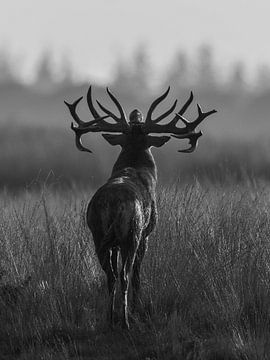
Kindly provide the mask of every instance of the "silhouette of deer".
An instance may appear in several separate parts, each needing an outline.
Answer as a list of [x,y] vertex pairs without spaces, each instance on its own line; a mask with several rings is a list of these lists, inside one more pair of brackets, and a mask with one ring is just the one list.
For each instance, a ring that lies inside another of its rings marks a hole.
[[[114,326],[114,315],[116,284],[118,276],[118,258],[121,253],[122,264],[120,274],[122,308],[123,306],[122,323],[123,328],[129,328],[128,309],[128,291],[130,281],[133,292],[132,297],[133,305],[136,306],[140,290],[140,267],[147,248],[148,237],[157,224],[156,186],[157,180],[157,168],[150,147],[160,147],[170,140],[171,136],[153,136],[148,134],[168,134],[179,139],[188,139],[191,146],[187,149],[178,151],[188,153],[194,151],[202,131],[196,132],[196,127],[207,117],[217,111],[203,112],[198,104],[198,116],[194,122],[187,121],[183,116],[193,99],[192,91],[189,98],[180,110],[176,113],[171,121],[165,124],[160,124],[160,122],[174,112],[177,105],[177,101],[165,112],[153,120],[153,113],[156,108],[168,95],[170,87],[151,104],[144,122],[142,113],[136,109],[131,112],[128,121],[122,106],[107,87],[107,93],[117,108],[120,116],[114,114],[97,101],[100,108],[106,115],[102,117],[93,105],[91,85],[87,94],[87,102],[94,119],[87,122],[82,121],[77,114],[76,108],[82,97],[71,104],[65,102],[71,114],[77,125],[71,124],[71,128],[75,133],[77,148],[82,151],[92,152],[84,146],[81,140],[82,135],[91,132],[106,132],[114,134],[102,134],[103,138],[112,145],[120,145],[122,150],[112,170],[111,176],[105,184],[97,190],[88,205],[86,216],[87,223],[92,233],[95,246],[96,253],[102,268],[106,274],[110,301],[110,324]],[[184,128],[176,127],[180,119],[184,124]],[[106,121],[109,116],[115,123]]]

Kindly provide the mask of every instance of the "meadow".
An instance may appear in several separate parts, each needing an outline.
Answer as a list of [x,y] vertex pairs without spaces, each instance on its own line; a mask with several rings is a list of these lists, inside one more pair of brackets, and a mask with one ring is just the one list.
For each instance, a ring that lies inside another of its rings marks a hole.
[[184,183],[181,178],[166,185],[160,185],[158,192],[159,224],[150,238],[148,251],[143,263],[142,274],[142,293],[140,307],[132,316],[131,332],[124,331],[118,326],[113,332],[108,326],[106,310],[108,301],[105,278],[95,256],[90,231],[85,227],[84,213],[87,202],[92,193],[90,189],[73,187],[62,191],[45,186],[41,189],[26,189],[15,194],[3,189],[0,197],[1,201],[0,240],[1,255],[0,270],[1,279],[0,294],[0,359],[7,359],[180,359],[268,359],[270,352],[270,308],[269,304],[270,286],[269,234],[270,230],[270,187],[268,182],[247,176],[240,182],[207,183],[196,180]]

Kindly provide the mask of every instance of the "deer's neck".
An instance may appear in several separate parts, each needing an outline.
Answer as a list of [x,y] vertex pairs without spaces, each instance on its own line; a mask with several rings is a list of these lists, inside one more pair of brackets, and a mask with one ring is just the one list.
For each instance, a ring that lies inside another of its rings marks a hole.
[[151,178],[154,186],[156,185],[157,177],[157,170],[155,162],[152,154],[150,149],[144,150],[140,150],[136,149],[128,150],[122,149],[122,150],[113,168],[112,173],[112,177],[117,176],[127,169],[127,168],[131,168],[135,170],[137,174],[147,177]]

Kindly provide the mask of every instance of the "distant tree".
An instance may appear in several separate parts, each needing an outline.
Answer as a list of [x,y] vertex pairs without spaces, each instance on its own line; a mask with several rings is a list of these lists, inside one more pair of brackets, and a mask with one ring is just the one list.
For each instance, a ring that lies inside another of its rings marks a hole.
[[245,67],[243,62],[238,62],[233,65],[233,66],[231,74],[229,81],[229,89],[237,92],[242,91],[244,91],[246,88],[246,84]]
[[186,55],[183,51],[179,51],[176,55],[171,65],[167,68],[164,81],[163,83],[164,87],[169,85],[173,87],[172,88],[176,89],[183,88],[189,85],[191,80],[190,77],[191,77],[188,60]]
[[152,71],[151,66],[146,49],[143,47],[139,47],[135,53],[130,61],[126,61],[120,60],[116,66],[115,76],[113,82],[113,86],[118,89],[122,92],[128,92],[134,96],[142,98],[148,95],[151,88],[151,80],[150,82]]
[[212,48],[208,45],[203,45],[199,48],[198,52],[197,69],[197,75],[196,79],[197,85],[198,87],[207,88],[212,88],[216,87],[218,78],[217,80],[216,76],[217,76],[214,62],[213,57],[213,53]]
[[132,90],[132,83],[131,85],[132,79],[132,72],[131,68],[127,65],[127,63],[122,60],[119,60],[117,64],[116,63],[115,73],[113,81],[113,87],[118,89],[122,92],[126,92],[130,91],[131,88]]
[[53,70],[51,55],[50,51],[45,51],[41,57],[37,66],[35,83],[34,85],[37,89],[41,91],[48,92],[52,90],[55,85],[55,76]]
[[16,73],[15,75],[15,70],[13,66],[14,65],[10,55],[7,50],[8,49],[3,48],[1,49],[0,50],[0,84],[5,84],[12,83],[16,82],[17,78]]
[[259,67],[257,71],[257,76],[255,80],[255,89],[260,92],[266,92],[270,91],[270,68],[268,65],[264,64]]
[[152,71],[150,63],[148,54],[146,49],[144,46],[140,46],[137,50],[134,55],[133,66],[132,78],[133,86],[139,91],[144,93],[148,93],[150,89],[151,85],[150,82]]
[[72,64],[68,55],[67,54],[62,57],[59,68],[59,72],[58,77],[59,75],[59,81],[61,86],[68,86],[74,83],[74,76]]

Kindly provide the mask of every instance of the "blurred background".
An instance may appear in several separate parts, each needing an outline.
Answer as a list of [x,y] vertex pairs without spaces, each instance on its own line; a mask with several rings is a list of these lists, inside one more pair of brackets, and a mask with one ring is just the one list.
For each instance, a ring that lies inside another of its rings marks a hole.
[[267,182],[270,178],[270,73],[269,18],[270,3],[266,0],[255,1],[237,0],[218,1],[210,0],[169,0],[162,2],[151,0],[109,0],[68,2],[63,0],[25,0],[21,2],[14,0],[1,0],[0,29],[0,187],[15,190],[38,186],[44,182],[60,186],[78,185],[96,187],[109,176],[112,166],[120,149],[110,147],[99,134],[87,134],[83,142],[91,148],[93,155],[80,152],[75,148],[74,135],[70,129],[71,117],[63,101],[71,102],[84,95],[78,111],[82,119],[87,120],[92,117],[84,101],[88,88],[92,83],[94,97],[115,112],[114,106],[108,99],[105,89],[108,85],[127,112],[138,107],[145,113],[152,101],[170,85],[171,92],[167,100],[159,107],[160,111],[168,108],[177,97],[179,106],[187,99],[191,90],[195,94],[194,104],[185,116],[191,120],[196,116],[196,102],[200,103],[204,111],[215,108],[219,112],[209,118],[200,126],[204,133],[197,150],[192,154],[180,154],[176,152],[188,145],[182,141],[171,140],[163,149],[153,150],[159,169],[159,175],[162,182],[171,181],[177,177],[185,181],[195,177],[202,181],[224,182],[225,179],[239,181],[247,174]]

